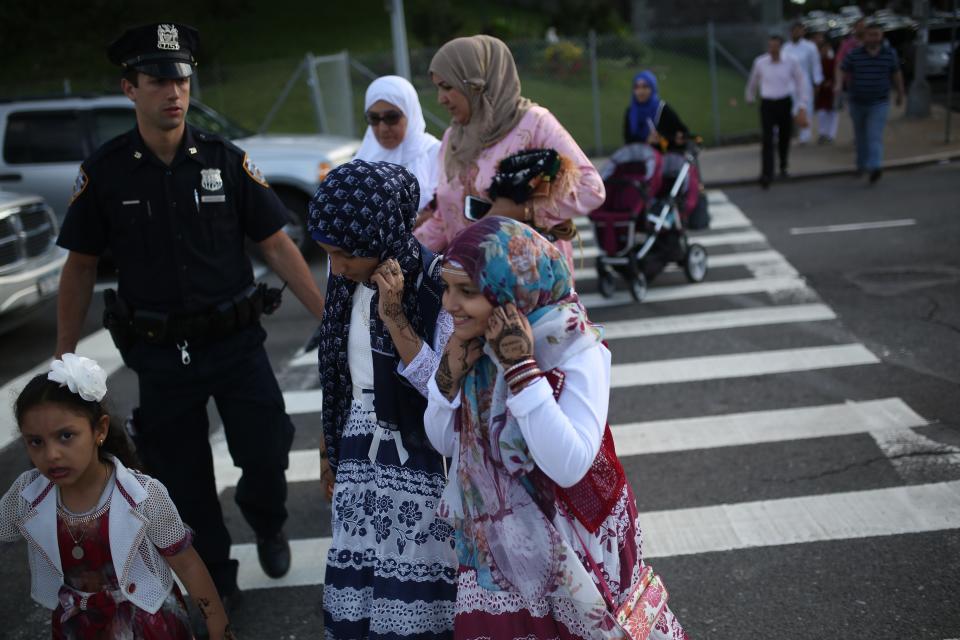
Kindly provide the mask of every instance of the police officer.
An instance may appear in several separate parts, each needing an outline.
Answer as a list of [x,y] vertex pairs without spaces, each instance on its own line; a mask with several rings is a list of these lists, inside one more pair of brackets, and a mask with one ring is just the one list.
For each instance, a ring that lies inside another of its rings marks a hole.
[[237,561],[229,559],[231,540],[223,519],[215,482],[206,406],[212,395],[223,422],[228,448],[242,475],[236,487],[236,502],[256,534],[259,561],[266,574],[277,579],[290,567],[290,548],[283,530],[287,490],[284,472],[294,429],[263,345],[265,333],[258,320],[263,307],[263,289],[254,286],[253,270],[244,248],[245,236],[258,244],[267,263],[312,314],[322,317],[323,297],[297,247],[282,229],[287,219],[285,207],[244,152],[225,139],[185,124],[199,40],[197,30],[181,24],[152,24],[128,30],[107,49],[110,60],[122,68],[121,89],[135,106],[137,126],[105,144],[82,164],[57,244],[70,251],[61,276],[58,310],[57,354],[74,351],[91,299],[99,257],[108,249],[118,269],[118,291],[108,301],[105,319],[127,365],[138,374],[140,403],[133,420],[134,438],[144,465],[166,485],[184,520],[195,530],[195,546],[207,565],[221,594],[228,599],[236,589]]

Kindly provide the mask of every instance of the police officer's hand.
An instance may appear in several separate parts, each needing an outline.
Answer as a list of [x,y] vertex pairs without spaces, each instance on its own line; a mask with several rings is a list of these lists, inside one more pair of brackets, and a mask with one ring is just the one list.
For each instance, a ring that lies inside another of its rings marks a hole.
[[371,280],[377,287],[379,292],[378,309],[379,316],[384,323],[402,329],[409,325],[404,312],[402,302],[404,287],[404,278],[399,264],[394,258],[389,258],[379,265],[372,275]]

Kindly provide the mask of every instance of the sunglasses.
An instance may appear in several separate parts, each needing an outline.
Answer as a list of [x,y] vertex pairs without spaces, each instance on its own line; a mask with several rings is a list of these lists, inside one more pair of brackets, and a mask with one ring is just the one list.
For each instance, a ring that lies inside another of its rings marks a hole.
[[366,112],[366,122],[372,127],[376,127],[382,122],[389,126],[394,126],[399,123],[403,115],[401,112],[391,110],[380,114],[373,112]]

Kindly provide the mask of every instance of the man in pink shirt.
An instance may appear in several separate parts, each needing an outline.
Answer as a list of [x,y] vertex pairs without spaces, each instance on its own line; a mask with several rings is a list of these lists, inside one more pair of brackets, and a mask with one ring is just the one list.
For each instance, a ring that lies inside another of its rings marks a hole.
[[[778,35],[771,35],[768,42],[768,53],[760,55],[754,60],[745,93],[746,102],[753,104],[758,90],[761,98],[760,111],[762,131],[762,170],[760,179],[761,187],[768,189],[774,173],[773,132],[777,129],[780,171],[781,177],[787,177],[789,147],[794,121],[794,111],[799,120],[806,121],[809,116],[806,106],[810,89],[801,69],[795,59],[781,55],[782,37]],[[793,101],[796,96],[796,107]]]

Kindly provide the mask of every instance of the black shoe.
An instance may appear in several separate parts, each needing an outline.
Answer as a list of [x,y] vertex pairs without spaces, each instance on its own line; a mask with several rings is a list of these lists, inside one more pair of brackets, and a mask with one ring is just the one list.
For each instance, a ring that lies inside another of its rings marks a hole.
[[784,168],[780,170],[779,179],[784,180],[789,179],[790,175],[786,168]]
[[768,190],[770,187],[771,180],[770,178],[766,176],[762,176],[760,179],[760,185],[763,190]]
[[882,174],[881,169],[875,169],[870,172],[869,178],[869,182],[872,184],[877,182],[880,178]]
[[291,553],[289,543],[284,533],[280,531],[272,537],[264,538],[257,537],[257,551],[260,564],[265,574],[272,578],[279,578],[287,574],[290,568],[291,560]]

